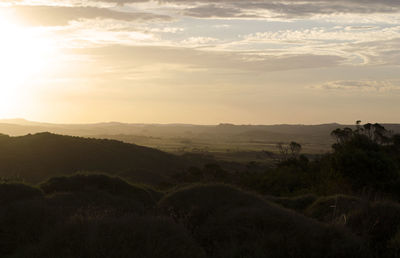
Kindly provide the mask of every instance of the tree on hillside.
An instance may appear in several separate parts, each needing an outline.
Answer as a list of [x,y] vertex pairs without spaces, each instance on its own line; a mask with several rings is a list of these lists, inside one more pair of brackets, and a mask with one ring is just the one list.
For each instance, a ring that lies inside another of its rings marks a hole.
[[278,143],[277,146],[279,152],[283,161],[285,161],[289,159],[294,159],[298,158],[302,148],[301,144],[293,141],[288,144],[282,143]]
[[393,138],[391,132],[387,130],[381,125],[377,123],[373,124],[368,123],[362,126],[358,120],[355,129],[347,128],[334,130],[331,134],[336,140],[336,143],[332,146],[334,151],[331,157],[331,167],[338,173],[349,180],[354,187],[358,189],[366,187],[371,188],[384,188],[386,184],[399,178],[399,174],[397,165],[390,152],[389,146],[393,145]]
[[351,137],[353,133],[353,130],[350,128],[347,127],[343,129],[338,128],[331,132],[331,136],[333,136],[336,140],[337,144],[342,144],[349,140]]
[[277,143],[276,146],[278,150],[282,160],[286,160],[288,159],[289,149],[288,145],[285,144],[280,142],[281,143]]
[[302,147],[299,143],[292,141],[289,145],[289,146],[291,153],[292,157],[296,158],[298,157],[300,152],[301,152]]

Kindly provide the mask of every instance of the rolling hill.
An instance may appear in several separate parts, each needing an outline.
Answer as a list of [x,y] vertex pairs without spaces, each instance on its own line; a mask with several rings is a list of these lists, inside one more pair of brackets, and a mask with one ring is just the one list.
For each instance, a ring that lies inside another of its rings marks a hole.
[[[57,124],[33,122],[22,119],[2,119],[0,123],[0,133],[15,136],[45,132],[49,132],[57,134],[97,138],[112,139],[154,148],[173,153],[192,152],[200,151],[222,153],[228,151],[276,151],[275,145],[279,142],[286,142],[295,141],[302,144],[304,153],[317,154],[325,153],[330,150],[334,140],[329,134],[337,128],[350,127],[354,129],[354,125],[343,125],[335,123],[316,125],[236,125],[230,124],[208,125],[174,124],[135,124],[114,122],[90,124]],[[400,134],[400,124],[382,124],[386,128]]]
[[154,184],[168,181],[168,177],[184,168],[185,164],[184,160],[177,156],[163,152],[158,150],[113,140],[85,138],[59,135],[48,133],[40,133],[23,136],[13,137],[5,135],[0,135],[0,177],[7,178],[22,179],[28,182],[36,183],[44,180],[51,176],[69,174],[79,171],[90,171],[103,172],[123,177],[138,182]]

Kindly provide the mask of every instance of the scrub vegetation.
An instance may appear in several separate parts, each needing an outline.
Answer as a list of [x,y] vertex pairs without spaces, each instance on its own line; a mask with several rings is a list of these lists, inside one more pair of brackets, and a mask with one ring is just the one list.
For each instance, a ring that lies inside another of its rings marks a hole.
[[400,257],[400,136],[377,124],[358,124],[352,128],[339,128],[332,131],[333,146],[330,152],[313,156],[302,154],[302,145],[294,141],[279,144],[273,163],[261,164],[255,161],[246,164],[193,154],[175,155],[153,149],[116,141],[63,136],[47,133],[17,137],[1,136],[0,141],[0,257],[209,257],[213,258],[250,257]]

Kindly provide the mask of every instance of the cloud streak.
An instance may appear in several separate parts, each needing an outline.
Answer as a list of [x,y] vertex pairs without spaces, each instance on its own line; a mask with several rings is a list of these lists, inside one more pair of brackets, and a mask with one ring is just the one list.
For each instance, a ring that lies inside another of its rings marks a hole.
[[219,52],[177,47],[163,47],[149,46],[145,47],[137,46],[112,46],[108,47],[87,49],[83,51],[78,49],[76,53],[85,53],[98,62],[116,64],[117,70],[132,66],[145,66],[154,63],[176,65],[191,67],[192,69],[214,71],[222,70],[234,72],[265,73],[275,71],[282,71],[309,68],[339,66],[344,59],[338,56],[322,55],[305,54],[276,56],[272,55],[266,55],[255,58],[251,55],[245,52],[231,52],[227,51]]
[[341,80],[337,81],[332,81],[324,83],[321,85],[313,87],[311,88],[318,89],[334,91],[350,91],[377,92],[400,91],[400,81],[396,80],[385,80],[381,81],[369,80]]
[[[113,4],[120,7],[127,6],[131,6],[135,7],[139,4],[156,3],[160,8],[167,7],[177,8],[181,10],[181,14],[188,16],[205,18],[209,17],[230,18],[252,18],[256,17],[261,18],[301,18],[321,15],[344,14],[392,14],[400,12],[400,2],[396,0],[382,0],[378,1],[374,0],[276,0],[250,0],[246,1],[232,0],[159,0],[155,1],[143,0],[93,0],[85,2],[71,1],[59,1],[59,3],[72,3],[76,6],[88,6],[88,3],[92,5],[109,4]],[[101,15],[114,16],[122,16],[126,19],[131,17],[122,14],[103,14]],[[29,3],[29,0],[23,1],[7,1],[13,3],[18,2]],[[44,4],[50,5],[48,0],[38,1]]]
[[5,7],[6,11],[10,12],[21,21],[32,26],[64,26],[69,24],[69,22],[84,19],[111,19],[123,21],[136,21],[140,22],[155,21],[165,21],[170,20],[170,17],[166,15],[162,15],[140,12],[125,12],[113,10],[106,8],[90,7],[50,6],[17,5],[10,7]]

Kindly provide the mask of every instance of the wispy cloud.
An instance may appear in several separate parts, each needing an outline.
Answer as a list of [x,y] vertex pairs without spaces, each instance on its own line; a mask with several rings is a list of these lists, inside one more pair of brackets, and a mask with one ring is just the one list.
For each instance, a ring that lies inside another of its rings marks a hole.
[[320,85],[314,86],[311,88],[318,89],[327,90],[350,91],[378,92],[399,91],[400,89],[400,80],[384,80],[380,81],[368,80],[340,80],[336,81],[332,81],[324,83]]
[[7,11],[13,14],[18,20],[23,22],[28,25],[35,26],[59,26],[68,25],[70,21],[75,21],[83,19],[109,19],[125,21],[140,21],[144,22],[149,21],[163,21],[171,19],[168,16],[142,12],[128,12],[118,11],[106,8],[75,6],[72,7],[68,6],[50,6],[42,5],[44,6],[32,5],[15,5],[17,6],[5,7]]
[[[365,96],[379,95],[385,105],[399,107],[398,98],[400,83],[398,72],[400,61],[400,0],[180,0],[1,0],[0,5],[0,23],[5,20],[1,36],[12,38],[14,30],[7,23],[20,28],[21,34],[51,42],[54,67],[45,71],[42,75],[29,82],[29,87],[42,87],[49,92],[58,92],[58,99],[62,99],[66,91],[73,95],[98,96],[100,102],[114,103],[120,111],[129,106],[133,110],[151,109],[157,103],[159,110],[164,111],[163,103],[176,105],[178,111],[188,108],[193,102],[198,101],[202,111],[207,109],[204,104],[212,98],[217,106],[228,106],[247,114],[280,117],[282,110],[286,110],[288,119],[292,119],[294,110],[300,110],[312,120],[317,112],[314,105],[347,101],[336,96],[345,96],[356,100],[359,110],[367,105],[361,98]],[[331,110],[322,108],[318,111],[321,118]],[[35,49],[24,47],[29,41],[19,44],[25,49]],[[117,101],[122,99],[126,101],[123,107]],[[129,100],[142,105],[131,106]],[[313,85],[311,90],[305,90],[306,85]],[[77,110],[80,104],[75,102]],[[349,100],[349,105],[355,104]]]
[[359,27],[349,27],[351,26],[343,28],[336,28],[330,29],[321,27],[299,30],[283,30],[275,32],[262,32],[251,34],[244,36],[245,40],[252,42],[279,43],[286,43],[303,44],[327,42],[350,42],[355,43],[376,41],[377,39],[382,40],[388,40],[400,37],[400,26],[396,26],[387,28],[358,26]]
[[45,5],[92,6],[108,6],[111,4],[115,6],[136,6],[140,4],[156,3],[159,6],[174,7],[177,9],[183,10],[182,14],[189,16],[200,17],[222,17],[226,18],[251,17],[275,17],[298,18],[319,15],[346,14],[377,14],[381,13],[385,14],[398,13],[400,10],[400,3],[396,0],[382,0],[378,1],[372,0],[354,0],[350,1],[344,0],[306,0],[302,1],[296,0],[251,0],[247,1],[231,0],[139,0],[90,0],[86,1],[68,0],[59,0],[55,1],[43,0],[4,0],[3,3],[9,3]]
[[178,0],[169,0],[167,1],[160,1],[160,3],[169,3],[180,4],[184,6],[188,6],[183,13],[188,16],[201,17],[241,18],[246,17],[272,18],[277,17],[294,18],[311,17],[309,16],[340,14],[348,13],[355,14],[374,14],[383,13],[387,14],[394,13],[398,13],[400,9],[400,5],[398,1],[394,0],[373,1],[371,0],[355,0],[351,1],[339,0],[307,0],[303,1],[293,0],[252,0],[248,1],[228,0],[200,0],[196,1]]

